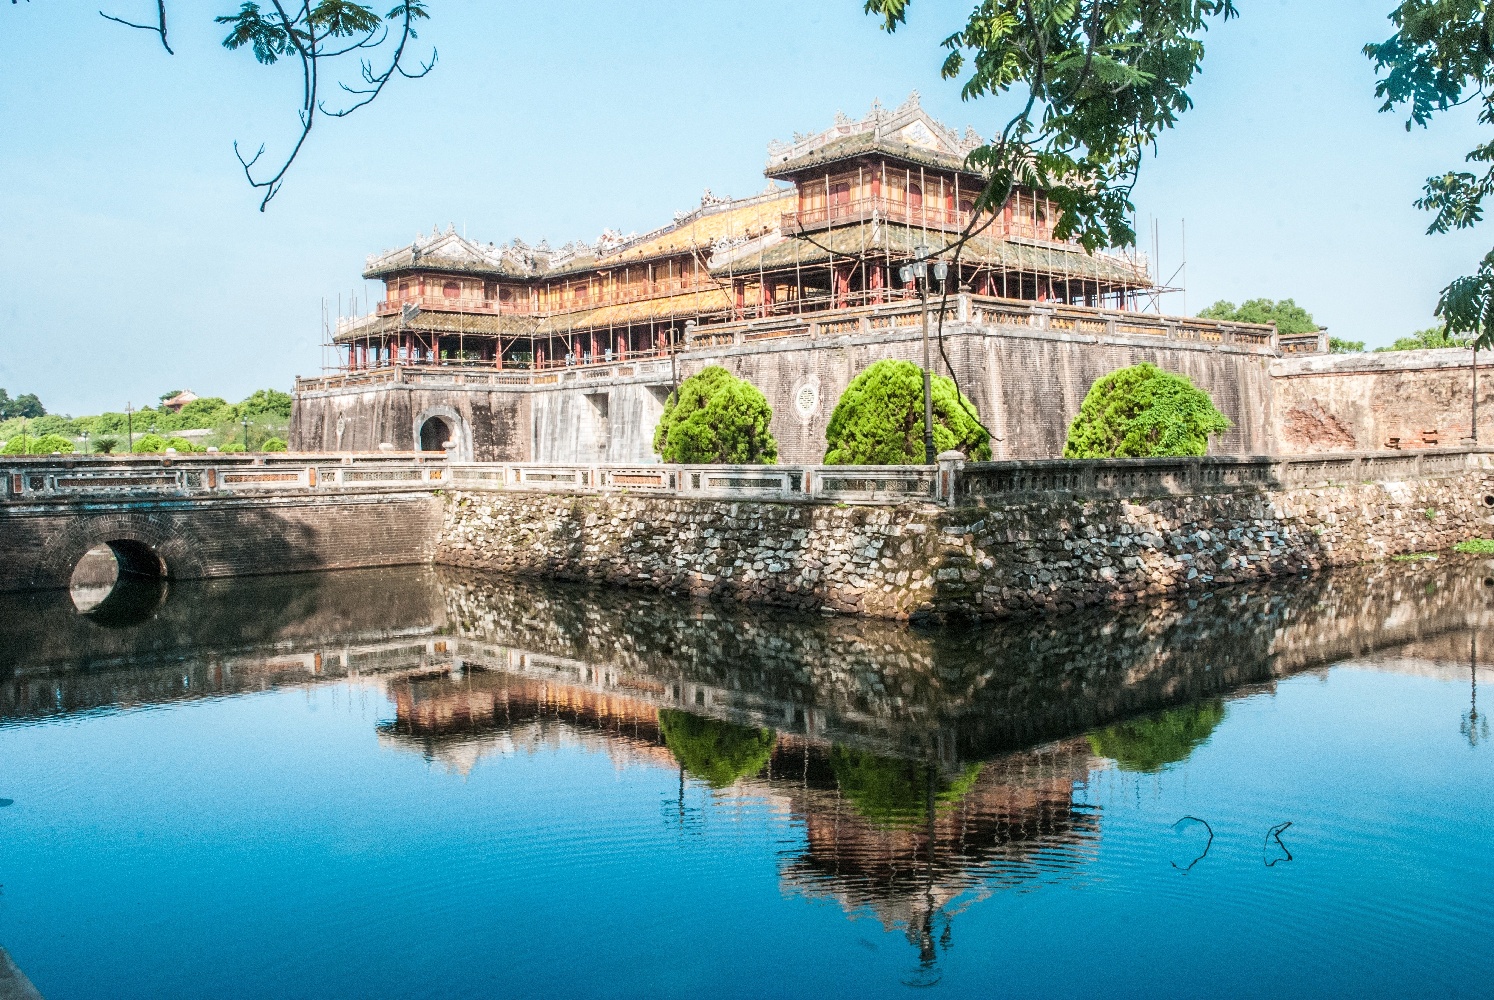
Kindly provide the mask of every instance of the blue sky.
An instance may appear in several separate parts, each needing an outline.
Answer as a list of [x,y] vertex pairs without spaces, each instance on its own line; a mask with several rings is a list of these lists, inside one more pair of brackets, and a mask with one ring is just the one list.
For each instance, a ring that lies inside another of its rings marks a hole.
[[[917,0],[908,29],[885,37],[856,1],[625,4],[555,0],[543,4],[431,1],[434,17],[421,36],[441,53],[432,76],[400,84],[353,118],[319,124],[282,193],[262,215],[231,154],[234,140],[277,153],[291,139],[300,78],[290,65],[264,70],[245,54],[222,51],[210,14],[238,6],[231,0],[177,0],[170,58],[148,34],[108,24],[88,4],[35,0],[0,6],[0,239],[8,263],[0,288],[0,387],[38,392],[51,410],[76,414],[143,403],[180,386],[233,399],[320,369],[320,301],[364,293],[363,257],[450,222],[480,240],[592,239],[604,228],[645,231],[697,203],[704,188],[736,196],[760,190],[766,142],[825,127],[838,109],[859,118],[875,97],[892,106],[916,88],[936,117],[989,134],[1004,110],[997,102],[961,103],[956,85],[939,79],[939,39],[961,23],[968,4]],[[1389,1],[1332,3],[1241,0],[1242,19],[1214,28],[1193,108],[1145,167],[1136,193],[1144,250],[1152,217],[1160,222],[1162,276],[1177,268],[1186,219],[1189,313],[1219,298],[1294,297],[1337,335],[1378,345],[1430,323],[1438,288],[1473,267],[1490,243],[1486,231],[1426,237],[1426,217],[1411,205],[1426,175],[1455,166],[1479,133],[1470,113],[1407,134],[1398,116],[1376,114],[1371,68],[1359,48],[1388,34]],[[110,0],[110,12],[144,19],[155,6],[145,0]]]

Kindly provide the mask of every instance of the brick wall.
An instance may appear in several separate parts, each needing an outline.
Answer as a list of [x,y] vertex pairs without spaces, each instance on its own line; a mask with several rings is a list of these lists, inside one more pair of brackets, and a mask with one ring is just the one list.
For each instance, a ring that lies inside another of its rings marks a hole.
[[[1464,349],[1427,350],[1281,359],[1272,363],[1271,389],[1278,453],[1285,455],[1392,448],[1456,447],[1472,433],[1472,353]],[[1494,441],[1494,366],[1480,362],[1478,375],[1481,437]]]
[[117,540],[142,542],[162,557],[171,577],[187,579],[429,562],[442,513],[440,500],[428,494],[356,494],[320,497],[182,499],[79,504],[69,503],[15,505],[4,510],[0,539],[0,591],[67,586],[74,567],[91,546]]

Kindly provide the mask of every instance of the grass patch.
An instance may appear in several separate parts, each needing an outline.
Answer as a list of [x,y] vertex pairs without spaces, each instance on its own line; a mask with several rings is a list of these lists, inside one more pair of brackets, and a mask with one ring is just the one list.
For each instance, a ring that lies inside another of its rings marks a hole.
[[1454,547],[1454,552],[1469,554],[1494,555],[1494,539],[1474,538],[1457,543]]
[[1430,560],[1434,561],[1438,558],[1435,553],[1427,552],[1416,552],[1390,556],[1392,561],[1411,561]]

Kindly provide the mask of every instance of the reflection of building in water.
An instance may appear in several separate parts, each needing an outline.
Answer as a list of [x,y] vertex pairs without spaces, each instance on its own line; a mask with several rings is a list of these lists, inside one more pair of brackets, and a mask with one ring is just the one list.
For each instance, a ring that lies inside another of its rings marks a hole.
[[[689,716],[660,704],[675,693],[668,688],[627,693],[469,668],[393,679],[387,685],[397,716],[380,727],[384,744],[410,748],[465,775],[482,756],[572,745],[605,752],[619,765],[678,768],[717,786],[727,783],[738,760],[747,762],[738,792],[767,800],[804,829],[804,847],[781,864],[782,883],[787,891],[835,900],[850,913],[871,912],[886,928],[903,927],[925,963],[932,962],[940,940],[949,942],[949,921],[964,905],[996,889],[1070,874],[1090,856],[1100,828],[1098,814],[1075,802],[1075,791],[1098,763],[1082,738],[976,763],[951,766],[883,756],[877,752],[700,716]],[[767,745],[770,751],[758,758],[739,750]],[[700,756],[712,750],[720,756],[714,767]]]
[[419,749],[424,757],[464,775],[484,756],[573,744],[608,753],[621,767],[644,763],[672,767],[675,763],[660,734],[657,707],[650,702],[624,694],[556,684],[548,681],[471,669],[402,676],[386,685],[397,714],[395,719],[380,725],[380,740],[387,745]]
[[1075,803],[1076,791],[1101,762],[1092,757],[1086,741],[1078,739],[982,762],[961,795],[936,803],[933,811],[889,821],[873,819],[837,784],[773,782],[775,791],[786,794],[792,814],[805,822],[806,852],[782,865],[783,885],[810,896],[833,898],[849,912],[870,912],[888,929],[901,926],[926,960],[932,958],[935,940],[949,941],[949,921],[964,905],[993,891],[1035,881],[1066,877],[1090,858],[1099,835],[1099,815],[1092,809]]

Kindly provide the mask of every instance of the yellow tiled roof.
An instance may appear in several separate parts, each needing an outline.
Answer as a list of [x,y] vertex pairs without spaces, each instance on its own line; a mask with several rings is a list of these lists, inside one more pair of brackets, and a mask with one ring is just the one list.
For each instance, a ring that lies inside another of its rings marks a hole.
[[705,213],[596,261],[592,266],[600,268],[650,259],[702,248],[708,251],[720,240],[736,237],[755,237],[778,227],[781,214],[795,206],[797,196],[793,190],[787,190],[776,196],[748,200],[747,204]]

